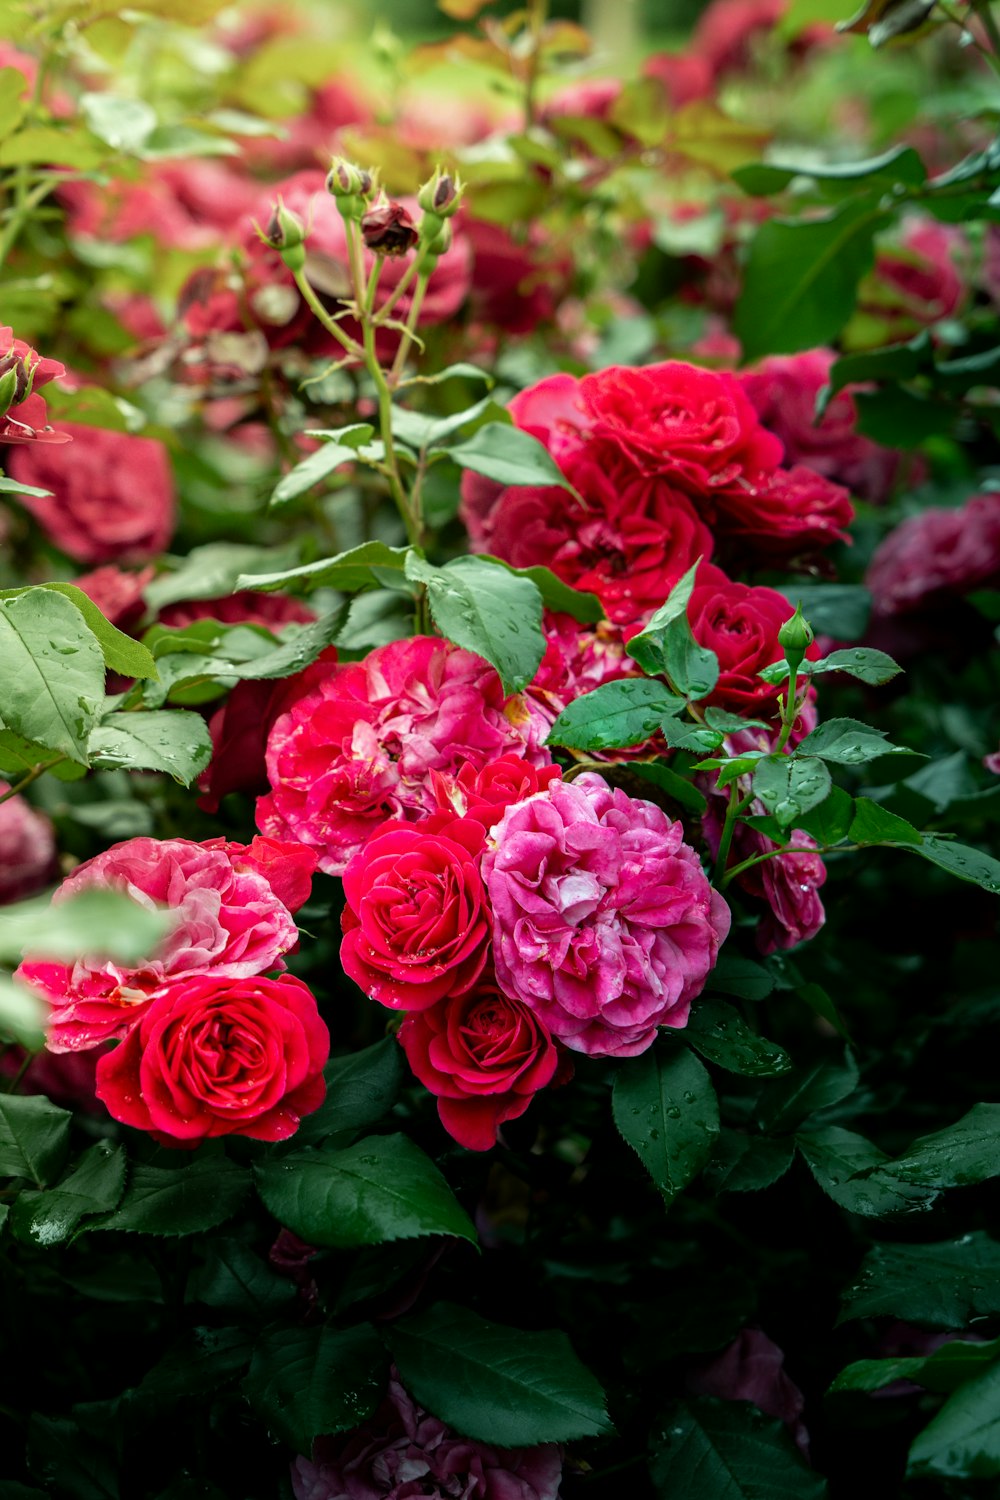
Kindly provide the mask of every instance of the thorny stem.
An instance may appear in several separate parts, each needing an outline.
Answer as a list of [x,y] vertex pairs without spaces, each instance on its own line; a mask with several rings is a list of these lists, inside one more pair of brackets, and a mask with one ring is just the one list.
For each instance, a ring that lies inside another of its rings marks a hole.
[[737,817],[752,802],[752,793],[741,797],[737,782],[730,784],[728,802],[715,865],[715,881],[717,885],[724,883],[726,866],[735,830]]
[[[364,345],[364,363],[376,389],[378,405],[380,434],[384,445],[385,471],[393,499],[404,525],[409,543],[414,546],[420,545],[421,529],[413,511],[402,482],[392,431],[392,394],[376,350],[376,329],[373,317],[373,309],[381,263],[377,258],[375,268],[367,283],[359,309]],[[360,293],[363,284],[364,270],[354,224],[345,221],[348,237],[348,245],[356,291]]]
[[[30,190],[31,173],[29,163],[19,163],[16,169],[14,180],[14,205],[10,220],[0,242],[0,265],[4,262],[20,235],[33,209],[51,190],[52,185],[48,180]],[[39,60],[36,77],[22,123],[28,126],[32,123],[41,103],[51,54],[47,47]],[[45,187],[40,194],[39,187]]]
[[302,270],[292,273],[298,290],[314,315],[324,328],[344,349],[352,358],[360,360],[364,357],[364,352],[354,339],[345,334],[323,306]]
[[418,280],[407,320],[389,377],[390,384],[396,386],[405,368],[405,362],[417,323],[429,280],[429,273],[422,273]]

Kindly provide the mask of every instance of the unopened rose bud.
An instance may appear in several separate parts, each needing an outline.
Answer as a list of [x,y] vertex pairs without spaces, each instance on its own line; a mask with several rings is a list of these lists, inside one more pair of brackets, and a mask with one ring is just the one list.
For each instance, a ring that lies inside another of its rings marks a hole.
[[405,255],[416,246],[419,238],[417,230],[409,213],[400,203],[384,200],[365,212],[360,222],[363,240],[366,247],[378,255],[395,257]]
[[271,247],[281,251],[297,248],[305,242],[306,232],[301,219],[292,211],[287,209],[279,197],[276,202],[262,236]]
[[341,157],[334,157],[326,181],[327,191],[336,198],[345,198],[363,196],[371,188],[371,179],[369,174]]
[[792,616],[780,627],[777,638],[788,665],[790,682],[793,686],[808,647],[813,643],[814,633],[803,616],[799,605]]
[[452,216],[458,209],[464,189],[462,183],[449,174],[438,169],[432,178],[421,187],[418,194],[418,203],[425,213],[432,214],[444,219]]
[[3,403],[0,407],[0,411],[6,411],[10,406],[22,402],[31,392],[33,381],[33,374],[24,356],[15,350],[12,350],[0,360],[0,390],[3,394]]

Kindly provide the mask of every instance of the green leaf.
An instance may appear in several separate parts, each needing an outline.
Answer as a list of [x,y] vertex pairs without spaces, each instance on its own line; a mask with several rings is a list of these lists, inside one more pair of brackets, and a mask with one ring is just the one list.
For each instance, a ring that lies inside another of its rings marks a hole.
[[444,417],[438,417],[396,405],[392,406],[392,429],[394,437],[418,451],[440,444],[444,439],[488,414],[503,426],[509,426],[509,415],[492,397],[488,396],[461,411]]
[[137,1404],[149,1406],[158,1414],[166,1408],[191,1399],[203,1401],[206,1396],[215,1396],[219,1389],[232,1384],[248,1366],[253,1346],[253,1335],[241,1328],[211,1328],[199,1327],[182,1334],[163,1357],[146,1373],[135,1392]]
[[346,1431],[359,1425],[374,1413],[384,1392],[387,1378],[387,1362],[383,1344],[370,1324],[363,1324],[342,1330],[325,1327],[277,1326],[266,1332],[254,1350],[252,1361],[242,1388],[252,1407],[271,1433],[298,1453],[309,1454],[315,1437]]
[[907,1474],[915,1476],[935,1475],[944,1478],[983,1480],[1000,1476],[1000,1363],[995,1363],[956,1391],[911,1445],[908,1457]]
[[116,628],[82,590],[70,583],[53,582],[42,585],[46,589],[62,594],[72,602],[79,611],[88,627],[100,644],[107,669],[125,676],[142,679],[156,678],[155,662],[148,648]]
[[791,1139],[749,1135],[737,1130],[723,1128],[703,1175],[706,1186],[714,1193],[758,1191],[770,1186],[787,1172],[794,1158],[794,1146]]
[[980,1229],[954,1240],[929,1244],[876,1244],[865,1257],[855,1282],[844,1294],[839,1323],[857,1318],[890,1317],[934,1328],[951,1329],[1000,1313],[1000,1244]]
[[709,695],[717,684],[719,673],[719,664],[717,654],[695,642],[686,614],[672,620],[666,628],[664,643],[664,661],[666,674],[670,682],[688,699],[697,701]]
[[71,1112],[56,1106],[43,1096],[24,1096],[0,1094],[0,1176],[28,1178],[40,1187],[54,1179],[62,1168],[68,1148]]
[[800,1069],[769,1085],[761,1094],[756,1111],[757,1124],[770,1131],[782,1131],[793,1129],[804,1119],[818,1110],[840,1102],[853,1092],[858,1083],[858,1068],[851,1052],[845,1049],[843,1061],[835,1063],[820,1063],[809,1069]]
[[[325,479],[345,464],[358,462],[357,443],[329,441],[324,443],[296,465],[280,479],[271,496],[270,505],[275,509],[285,506]],[[351,435],[364,429],[366,439],[372,435],[373,429],[369,424],[357,424],[344,430]]]
[[742,1018],[736,1008],[724,1001],[702,997],[692,1008],[685,1034],[691,1045],[706,1059],[729,1071],[749,1077],[767,1077],[785,1073],[792,1068],[791,1059],[782,1047],[759,1036]]
[[808,163],[801,165],[787,165],[775,163],[756,163],[734,170],[731,175],[743,190],[755,196],[768,196],[781,191],[797,177],[812,178],[827,188],[851,192],[859,181],[868,185],[870,179],[875,179],[877,184],[920,186],[926,181],[926,167],[912,146],[897,146],[876,157],[854,162]]
[[0,962],[16,964],[23,952],[53,960],[71,961],[85,954],[106,956],[132,966],[146,958],[169,933],[174,921],[168,912],[146,908],[122,892],[97,888],[80,891],[68,899],[54,903],[41,899],[20,903],[0,911]]
[[87,765],[86,742],[104,698],[104,662],[100,645],[82,619],[79,610],[67,599],[44,588],[33,588],[24,593],[0,601],[0,718],[17,734],[63,754],[78,764]]
[[835,845],[848,836],[856,816],[854,801],[846,791],[833,785],[824,801],[796,819],[795,826],[809,833],[823,846]]
[[742,344],[744,360],[751,361],[769,353],[790,353],[833,342],[854,310],[859,281],[874,265],[874,236],[889,220],[874,198],[864,196],[851,200],[826,218],[794,221],[774,219],[761,224],[751,242],[743,280],[743,290],[734,314],[733,331]]
[[[0,476],[0,494],[25,494],[33,497],[42,498],[50,498],[53,492],[39,487],[24,484],[8,476]],[[1,69],[0,74],[15,71],[8,69]]]
[[301,554],[298,544],[286,544],[280,547],[262,547],[239,543],[217,542],[194,548],[173,571],[162,574],[145,588],[145,599],[152,610],[159,611],[169,604],[182,601],[220,598],[228,595],[238,588],[254,588],[258,576],[273,576],[266,570],[278,568],[291,568]]
[[650,1464],[654,1493],[662,1500],[820,1500],[827,1494],[825,1480],[808,1466],[782,1422],[765,1416],[748,1402],[696,1398],[670,1404],[653,1430]]
[[45,1040],[45,1030],[49,1017],[49,1004],[41,995],[26,985],[0,974],[0,1041],[16,1043],[31,1052],[38,1052],[43,1048]]
[[296,1299],[296,1288],[289,1279],[274,1272],[263,1259],[239,1239],[213,1237],[208,1245],[206,1261],[189,1283],[187,1297],[215,1309],[257,1318],[269,1317]]
[[896,754],[914,754],[915,752],[891,743],[886,739],[884,731],[849,718],[833,718],[822,723],[800,742],[796,754],[806,756],[817,756],[837,764],[854,765],[863,763],[883,755]]
[[[891,680],[901,672],[902,668],[886,653],[870,648],[848,648],[831,652],[827,657],[814,661],[804,661],[799,671],[813,677],[836,671],[843,672],[870,685],[881,685]],[[783,662],[767,668],[759,675],[769,682],[782,682],[788,677],[788,662]]]
[[185,1236],[216,1228],[234,1215],[243,1203],[250,1186],[250,1172],[223,1156],[213,1154],[197,1158],[177,1168],[165,1168],[139,1163],[133,1164],[124,1196],[116,1211],[106,1218],[87,1226],[90,1230],[116,1230],[163,1236]]
[[865,844],[898,843],[920,845],[923,836],[905,820],[890,812],[869,798],[859,797],[854,802],[854,815],[849,828],[849,837],[854,843]]
[[623,1138],[639,1156],[668,1205],[694,1179],[710,1157],[719,1129],[718,1103],[708,1074],[701,1062],[687,1049],[677,1051],[656,1045],[637,1058],[628,1060],[616,1070],[612,1099],[614,1120]]
[[870,1392],[882,1389],[900,1379],[911,1381],[937,1393],[950,1393],[1000,1357],[1000,1338],[984,1343],[956,1340],[936,1349],[932,1354],[858,1361],[842,1370],[830,1387],[830,1394],[848,1391]]
[[709,977],[708,986],[711,990],[756,1002],[767,997],[774,990],[774,979],[767,969],[758,963],[723,951]]
[[403,1051],[394,1035],[390,1036],[363,1050],[331,1059],[324,1070],[327,1089],[325,1101],[318,1110],[304,1119],[295,1137],[296,1145],[310,1145],[344,1132],[357,1132],[378,1122],[394,1104],[405,1073]]
[[139,152],[157,125],[156,111],[142,100],[101,92],[83,94],[79,101],[82,114],[91,132],[115,150],[133,154]]
[[707,807],[707,800],[703,794],[693,783],[660,762],[645,762],[637,761],[627,767],[629,777],[648,782],[661,790],[671,799],[683,807],[699,815],[703,814]]
[[682,749],[701,755],[721,749],[725,737],[721,732],[698,727],[688,721],[672,717],[666,717],[661,724],[660,731],[668,747]]
[[529,1331],[491,1323],[467,1309],[441,1301],[427,1309],[388,1325],[387,1338],[403,1383],[419,1403],[463,1435],[503,1447],[531,1446],[546,1442],[565,1442],[613,1431],[605,1410],[603,1391],[589,1370],[581,1364],[564,1333]]
[[554,722],[547,739],[546,744],[586,750],[640,745],[657,731],[663,718],[683,707],[684,699],[671,694],[661,682],[646,678],[628,678],[606,683],[573,700]]
[[438,569],[412,553],[406,564],[407,578],[425,585],[431,614],[437,627],[447,639],[487,660],[495,667],[507,693],[519,692],[533,680],[547,647],[542,628],[542,601],[536,585],[529,579],[516,576],[473,557],[459,558]]
[[107,152],[91,136],[78,129],[61,129],[54,126],[36,126],[23,129],[0,143],[0,166],[34,165],[50,166],[54,163],[84,172],[91,171],[107,158]]
[[795,1140],[817,1183],[838,1205],[849,1212],[864,1216],[881,1216],[895,1212],[908,1212],[928,1201],[935,1194],[887,1179],[858,1178],[854,1175],[889,1161],[887,1155],[863,1136],[832,1125],[820,1131],[800,1133]]
[[235,588],[269,591],[284,589],[290,582],[306,589],[329,587],[348,593],[379,585],[383,581],[382,574],[387,573],[402,579],[405,562],[411,553],[409,548],[392,547],[380,541],[368,541],[333,557],[271,573],[242,574],[236,579]]
[[812,983],[805,983],[797,986],[796,991],[797,995],[831,1026],[846,1042],[851,1040],[848,1030],[833,1000],[822,986]]
[[84,1152],[70,1173],[50,1189],[37,1192],[25,1191],[19,1195],[13,1206],[11,1226],[17,1238],[44,1248],[66,1241],[83,1217],[87,1215],[111,1211],[116,1207],[125,1185],[126,1160],[124,1148],[102,1140]]
[[913,379],[933,364],[933,344],[929,331],[924,329],[912,340],[883,348],[842,355],[833,364],[829,373],[827,389],[831,397],[850,383],[882,381],[898,382]]
[[408,1137],[397,1135],[369,1137],[342,1151],[320,1150],[297,1153],[264,1164],[257,1169],[258,1190],[267,1208],[283,1225],[312,1245],[346,1247],[431,1235],[456,1236],[477,1243],[475,1229],[435,1164]]
[[759,762],[754,773],[753,788],[754,794],[782,827],[792,826],[804,814],[824,802],[831,790],[832,784],[830,773],[820,759],[807,754],[791,756],[780,754],[766,757]]
[[100,1430],[96,1431],[84,1420],[89,1406],[76,1405],[74,1417],[48,1417],[34,1411],[28,1419],[27,1442],[28,1465],[33,1476],[45,1483],[47,1496],[58,1496],[60,1500],[119,1500],[121,1493],[118,1481],[120,1466],[114,1447],[114,1429],[107,1419],[117,1414],[117,1403],[96,1403],[102,1419],[96,1425]]
[[796,585],[779,589],[792,605],[801,603],[803,614],[817,633],[828,634],[840,640],[853,640],[863,636],[868,626],[872,602],[871,593],[864,586],[831,584],[809,585]]
[[516,576],[526,578],[535,584],[546,608],[556,612],[568,614],[582,624],[593,624],[604,620],[604,609],[597,595],[576,589],[565,583],[546,567],[539,565],[526,568],[515,568],[510,564],[489,554],[477,554],[478,559],[504,568]]
[[941,1188],[974,1185],[1000,1175],[1000,1104],[980,1103],[975,1105],[955,1124],[917,1139],[905,1153],[887,1165],[886,1174],[904,1182]]
[[181,709],[111,712],[91,734],[89,741],[90,764],[99,769],[141,769],[165,772],[182,785],[190,785],[211,762],[213,746],[206,722],[199,714]]
[[938,837],[932,834],[924,834],[919,845],[912,851],[959,878],[976,884],[993,894],[1000,894],[1000,861],[974,847]]
[[648,675],[657,676],[665,669],[665,651],[666,633],[673,620],[687,617],[687,607],[693,591],[696,573],[701,561],[700,557],[673,587],[665,602],[653,615],[642,630],[627,643],[626,651]]
[[480,474],[506,486],[556,486],[573,491],[571,486],[543,444],[529,433],[509,424],[497,422],[484,425],[461,444],[431,451],[444,453],[462,468]]

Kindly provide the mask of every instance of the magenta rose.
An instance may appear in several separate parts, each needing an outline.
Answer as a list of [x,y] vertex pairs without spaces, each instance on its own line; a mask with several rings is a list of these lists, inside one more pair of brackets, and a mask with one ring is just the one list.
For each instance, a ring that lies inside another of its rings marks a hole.
[[96,1092],[116,1120],[149,1133],[162,1145],[193,1147],[208,1139],[235,1134],[266,1141],[284,1140],[296,1131],[303,1116],[315,1111],[325,1098],[324,1066],[330,1054],[329,1034],[309,989],[296,977],[233,979],[216,973],[171,983],[156,996],[122,1043],[98,1061]]
[[274,631],[289,623],[308,624],[316,619],[315,611],[298,599],[279,593],[241,591],[225,597],[182,601],[165,606],[159,613],[159,623],[170,628],[182,628],[201,620],[208,619],[226,624],[253,624]]
[[701,991],[730,927],[730,912],[723,898],[710,887],[695,852],[683,840],[683,828],[651,802],[631,798],[591,772],[570,783],[558,782],[540,794],[508,810],[483,858],[482,868],[494,915],[494,958],[499,988],[532,1008],[555,1038],[574,1050],[597,1055],[636,1056],[652,1044],[658,1026],[683,1027],[693,998]]
[[727,1400],[749,1401],[761,1411],[785,1423],[800,1449],[808,1454],[808,1432],[801,1421],[806,1399],[784,1370],[784,1353],[761,1329],[743,1328],[732,1344],[688,1375],[687,1387],[696,1394]]
[[916,327],[928,326],[958,313],[967,295],[966,284],[956,265],[970,258],[970,247],[962,230],[956,226],[943,224],[932,218],[914,215],[904,219],[894,243],[883,244],[878,250],[873,275],[861,284],[861,308],[890,324],[889,342],[894,337],[904,337]]
[[46,961],[43,955],[27,955],[17,974],[43,992],[52,1005],[47,1046],[54,1052],[83,1050],[128,1033],[155,995],[166,985],[206,973],[229,978],[245,978],[283,966],[282,956],[297,944],[298,932],[288,907],[276,895],[269,878],[253,860],[238,869],[230,848],[242,865],[243,846],[215,847],[182,839],[164,840],[142,837],[122,842],[79,866],[53,895],[58,903],[88,888],[117,888],[147,908],[167,907],[175,925],[147,962],[130,969],[97,955],[84,956],[71,964]]
[[802,464],[865,499],[877,503],[887,499],[899,466],[899,453],[878,444],[857,431],[857,411],[850,386],[839,391],[831,398],[819,423],[815,419],[816,399],[828,380],[837,355],[830,349],[816,349],[797,354],[767,357],[739,377],[763,424],[782,440],[788,467]]
[[348,864],[343,876],[346,905],[342,918],[341,962],[345,971],[373,1000],[395,1010],[420,1010],[447,996],[464,994],[478,982],[488,958],[490,932],[488,905],[478,865],[486,834],[482,823],[471,819],[448,818],[442,831],[428,832],[422,828],[390,828],[370,839]]
[[494,984],[482,984],[466,995],[452,996],[405,1018],[398,1034],[414,1074],[438,1100],[438,1112],[444,1128],[458,1143],[471,1150],[489,1150],[495,1143],[500,1124],[524,1114],[536,1092],[551,1082],[558,1065],[557,1048],[534,1010],[498,990]]
[[[31,806],[22,796],[16,795],[0,803],[0,905],[20,900],[37,892],[55,876],[57,870],[55,833],[50,820]],[[10,790],[8,784],[0,780],[0,796]]]
[[[733,582],[719,569],[709,565],[699,569],[687,610],[693,636],[700,645],[714,651],[719,661],[719,680],[706,702],[742,715],[772,717],[778,713],[778,698],[784,686],[765,683],[758,675],[762,669],[783,659],[784,652],[777,639],[780,628],[795,612],[789,601],[775,590]],[[814,643],[805,653],[810,660],[818,658],[820,651]]]
[[297,1457],[292,1467],[292,1487],[295,1500],[411,1500],[418,1495],[433,1500],[558,1500],[562,1474],[561,1448],[551,1443],[523,1449],[501,1449],[460,1436],[417,1405],[401,1385],[394,1369],[385,1400],[371,1419],[353,1433],[317,1440],[311,1458]]
[[67,449],[49,446],[20,450],[9,459],[10,472],[19,482],[52,491],[48,497],[21,496],[21,500],[55,546],[74,559],[87,564],[143,562],[163,551],[172,536],[175,517],[174,487],[165,447],[153,439],[65,422],[62,430],[75,441]]
[[872,594],[875,613],[884,616],[904,614],[993,583],[1000,577],[1000,493],[989,492],[974,496],[961,507],[952,509],[929,508],[903,522],[880,543],[870,562],[865,581]]
[[257,803],[257,826],[266,834],[305,843],[317,851],[320,870],[339,875],[371,835],[388,822],[414,822],[437,809],[429,773],[455,774],[466,763],[479,768],[510,750],[542,765],[552,758],[537,747],[538,730],[520,697],[505,698],[499,676],[482,658],[435,637],[415,637],[375,649],[363,662],[338,668],[296,701],[275,722],[267,744],[267,770],[272,792]]
[[[825,923],[825,912],[819,893],[827,877],[826,865],[817,851],[816,841],[802,829],[793,830],[789,836],[787,852],[776,855],[772,852],[780,846],[745,823],[736,823],[727,864],[731,868],[748,859],[767,854],[773,856],[736,876],[735,884],[763,907],[755,932],[756,949],[764,954],[789,949],[813,938]],[[714,859],[718,854],[725,807],[724,798],[706,788],[708,805],[702,823],[707,845]],[[759,814],[764,811],[763,805],[755,800],[749,811]],[[736,755],[744,747],[730,740],[730,750]],[[757,748],[766,748],[763,740],[756,740]]]

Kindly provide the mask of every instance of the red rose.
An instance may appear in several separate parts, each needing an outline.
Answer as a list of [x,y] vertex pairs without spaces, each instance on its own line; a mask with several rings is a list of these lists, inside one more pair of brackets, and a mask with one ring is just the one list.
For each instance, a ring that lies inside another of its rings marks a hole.
[[259,874],[269,883],[274,894],[290,912],[294,913],[309,899],[313,875],[317,867],[317,856],[313,850],[297,842],[285,842],[257,834],[248,846],[219,837],[203,842],[204,848],[224,850],[237,871],[249,870]]
[[711,557],[714,539],[689,499],[661,478],[638,473],[614,446],[596,441],[565,461],[565,471],[581,499],[558,487],[516,488],[505,491],[489,515],[489,551],[518,567],[545,565],[571,586],[598,594],[609,620],[622,625],[632,624],[660,606],[675,583],[699,557]]
[[473,258],[470,298],[473,319],[501,328],[509,336],[529,334],[540,324],[554,319],[561,293],[568,283],[572,267],[568,257],[557,256],[537,227],[530,233],[526,242],[516,242],[502,225],[463,216],[461,222],[463,236],[471,246]]
[[205,975],[166,987],[155,998],[121,1044],[97,1063],[97,1094],[118,1121],[149,1132],[161,1144],[191,1147],[214,1137],[236,1134],[267,1141],[286,1139],[296,1131],[302,1117],[316,1110],[326,1095],[322,1069],[329,1057],[329,1036],[310,990],[295,977],[233,979]]
[[345,971],[372,999],[395,1010],[422,1010],[447,996],[467,993],[480,979],[488,953],[490,930],[487,902],[477,860],[486,840],[483,824],[466,818],[449,821],[446,831],[429,833],[426,828],[394,827],[371,838],[348,863],[343,878],[347,906],[343,913],[341,959]]
[[555,764],[539,767],[532,765],[516,754],[509,753],[478,770],[467,761],[454,777],[432,771],[431,782],[442,812],[431,816],[423,825],[426,831],[435,830],[439,826],[446,831],[446,824],[435,821],[443,815],[476,820],[487,830],[499,822],[507,808],[547,788],[552,781],[561,777],[561,767]]
[[757,561],[778,564],[831,545],[835,540],[850,541],[846,531],[855,513],[847,490],[802,464],[789,469],[780,469],[724,491],[715,497],[717,512],[716,526],[719,537],[738,539],[741,550],[751,547]]
[[[754,587],[730,581],[720,569],[708,564],[700,569],[688,606],[688,618],[697,643],[717,653],[720,671],[718,683],[706,702],[737,713],[766,717],[777,713],[777,698],[783,686],[765,683],[757,675],[761,669],[782,660],[784,653],[776,638],[781,627],[795,612],[786,597],[767,587]],[[816,659],[820,652],[814,643],[806,652],[808,659]]]
[[451,997],[406,1018],[398,1034],[414,1074],[438,1099],[438,1113],[445,1128],[460,1145],[472,1150],[489,1150],[495,1142],[499,1125],[524,1113],[534,1094],[552,1080],[558,1061],[557,1047],[541,1021],[522,1001],[503,995],[492,982],[460,997]]
[[20,449],[9,458],[9,471],[19,482],[52,491],[48,497],[20,496],[21,503],[32,513],[54,545],[74,559],[89,564],[108,562],[142,562],[157,555],[168,545],[174,527],[174,497],[173,482],[165,448],[156,440],[66,422],[61,429],[75,440],[70,447],[46,446]]
[[184,628],[198,621],[206,619],[226,624],[244,624],[258,625],[273,632],[290,623],[307,624],[316,620],[316,612],[302,601],[281,593],[270,594],[251,591],[240,591],[224,597],[180,601],[167,605],[160,611],[158,623],[171,628]]
[[632,465],[641,472],[665,477],[696,497],[779,465],[784,454],[780,440],[761,426],[752,404],[734,374],[703,369],[678,360],[639,368],[613,366],[582,378],[579,388],[582,423],[592,436],[617,445]]

